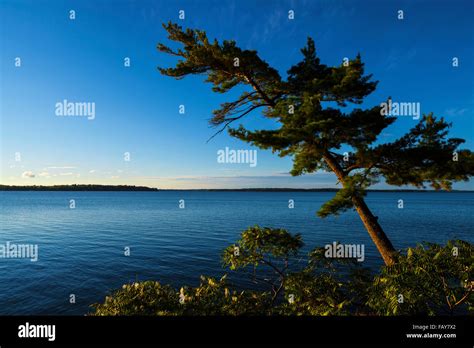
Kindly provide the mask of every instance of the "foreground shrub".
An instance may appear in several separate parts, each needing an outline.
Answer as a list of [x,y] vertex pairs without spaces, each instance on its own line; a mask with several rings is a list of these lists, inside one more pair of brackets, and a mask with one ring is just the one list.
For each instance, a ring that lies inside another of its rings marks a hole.
[[377,314],[388,315],[404,314],[409,315],[417,314],[440,315],[465,313],[473,310],[474,301],[473,286],[473,279],[474,249],[472,244],[462,241],[450,241],[444,246],[430,243],[420,244],[414,248],[408,248],[406,254],[399,256],[395,265],[388,267],[382,267],[380,275],[375,276],[371,289],[368,304]]
[[95,311],[91,315],[365,315],[464,314],[473,312],[473,245],[464,241],[450,241],[445,246],[429,243],[420,244],[397,255],[395,264],[391,266],[382,266],[378,274],[373,274],[353,259],[326,258],[324,248],[315,248],[302,262],[299,253],[303,243],[300,235],[293,235],[282,229],[261,228],[256,226],[248,229],[241,234],[241,239],[224,250],[222,263],[232,271],[247,274],[259,289],[269,290],[239,290],[229,285],[226,275],[219,279],[202,276],[199,287],[183,286],[180,290],[152,281],[129,284],[106,297],[104,303],[93,305]]
[[218,280],[209,277],[201,276],[201,284],[197,287],[182,287],[178,292],[168,285],[163,286],[159,282],[151,281],[141,282],[125,285],[121,289],[114,292],[111,296],[107,296],[103,304],[94,304],[95,311],[94,315],[104,316],[109,315],[263,315],[268,314],[271,309],[270,300],[270,294],[266,292],[240,291],[232,290],[227,286],[225,276]]
[[169,286],[163,286],[158,282],[150,281],[123,285],[122,289],[114,292],[111,296],[107,296],[103,304],[94,304],[95,314],[100,316],[105,315],[172,315],[179,314],[177,311],[178,308],[175,304],[178,298],[175,293],[175,290]]

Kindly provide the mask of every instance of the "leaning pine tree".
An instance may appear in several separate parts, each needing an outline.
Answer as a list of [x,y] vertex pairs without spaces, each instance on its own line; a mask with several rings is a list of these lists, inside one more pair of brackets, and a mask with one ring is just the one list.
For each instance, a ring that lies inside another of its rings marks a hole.
[[[317,56],[314,41],[308,37],[307,46],[302,49],[303,60],[289,69],[286,81],[253,50],[241,50],[234,41],[210,42],[204,31],[188,29],[184,30],[179,26],[170,22],[164,25],[170,40],[180,43],[184,46],[175,50],[163,44],[158,44],[158,50],[180,58],[175,67],[158,69],[162,74],[179,79],[191,74],[203,74],[211,84],[214,92],[225,93],[236,87],[249,87],[237,100],[221,104],[220,109],[214,111],[210,124],[218,128],[217,134],[228,128],[230,135],[263,149],[270,149],[282,156],[293,156],[293,166],[291,174],[295,176],[322,170],[333,172],[342,186],[333,199],[325,203],[317,213],[321,218],[355,208],[386,265],[395,263],[395,249],[377,219],[364,201],[367,188],[383,177],[388,185],[412,185],[421,189],[427,182],[435,189],[450,189],[453,181],[467,180],[474,174],[474,156],[471,151],[457,149],[464,139],[446,137],[450,124],[429,114],[420,118],[419,123],[406,134],[393,142],[380,144],[377,140],[381,132],[395,121],[378,106],[364,110],[357,107],[348,113],[322,103],[328,102],[341,108],[349,103],[358,104],[376,88],[377,82],[371,81],[371,75],[364,75],[364,66],[359,55],[348,63],[333,67],[322,64]],[[273,119],[281,125],[279,129],[265,130],[247,130],[242,124],[237,128],[230,128],[231,124],[256,110],[260,110],[265,117]],[[345,154],[340,154],[342,145],[352,149]]]

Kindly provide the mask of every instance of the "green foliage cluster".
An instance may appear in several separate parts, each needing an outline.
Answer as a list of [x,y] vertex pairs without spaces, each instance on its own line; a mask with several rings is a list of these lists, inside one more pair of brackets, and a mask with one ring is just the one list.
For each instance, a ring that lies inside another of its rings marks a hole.
[[184,286],[178,290],[154,281],[148,281],[129,284],[107,296],[104,302],[92,305],[95,310],[91,315],[364,315],[463,314],[473,312],[474,300],[473,262],[474,246],[466,241],[450,241],[444,246],[428,243],[424,243],[397,254],[397,262],[390,266],[382,266],[378,274],[373,274],[355,260],[349,259],[325,258],[325,248],[316,248],[307,255],[303,264],[300,253],[303,243],[300,235],[293,235],[282,229],[263,228],[255,226],[244,231],[238,241],[224,250],[222,260],[224,265],[234,272],[243,272],[257,285],[259,290],[240,290],[231,285],[226,275],[219,279],[202,276],[198,287]]
[[171,316],[182,315],[263,315],[269,307],[269,294],[264,292],[230,290],[225,276],[220,279],[202,276],[199,287],[183,287],[178,291],[167,285],[163,285],[155,281],[136,282],[131,284],[123,285],[122,289],[114,292],[111,296],[107,296],[103,304],[93,304],[95,310],[94,315],[101,316],[122,315],[126,316],[141,315]]
[[[408,248],[406,255],[400,256],[398,261],[392,267],[383,267],[380,274],[375,277],[373,282],[370,297],[367,303],[380,315],[392,315],[403,314],[407,315],[420,314],[434,315],[439,314],[452,314],[461,313],[465,310],[474,311],[474,246],[466,241],[457,241],[450,241],[444,246],[431,243],[421,244],[413,248]],[[403,303],[399,303],[398,298],[399,294],[403,294]]]

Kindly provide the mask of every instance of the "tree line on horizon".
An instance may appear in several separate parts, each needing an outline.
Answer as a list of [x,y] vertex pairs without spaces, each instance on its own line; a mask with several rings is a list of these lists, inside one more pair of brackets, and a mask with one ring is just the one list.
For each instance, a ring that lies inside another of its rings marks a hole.
[[152,188],[144,186],[122,185],[108,185],[86,184],[72,184],[70,185],[54,185],[50,186],[32,185],[19,186],[9,185],[0,185],[0,191],[158,191],[158,188]]

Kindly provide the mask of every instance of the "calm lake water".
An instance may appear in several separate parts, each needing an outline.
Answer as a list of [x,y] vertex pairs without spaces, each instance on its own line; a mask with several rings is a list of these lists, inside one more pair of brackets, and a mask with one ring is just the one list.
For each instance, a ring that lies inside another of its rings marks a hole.
[[[38,244],[39,258],[36,263],[26,259],[0,258],[0,314],[84,314],[90,311],[89,304],[103,300],[107,293],[127,282],[152,279],[178,286],[185,284],[198,285],[200,274],[219,276],[225,272],[221,265],[220,256],[223,249],[238,239],[240,232],[252,225],[286,228],[293,233],[301,233],[305,243],[305,251],[334,242],[365,244],[365,266],[374,268],[382,263],[357,214],[353,211],[322,220],[314,214],[322,204],[335,194],[330,192],[233,192],[166,191],[162,192],[0,192],[0,244],[11,243]],[[474,193],[430,193],[370,192],[367,201],[397,249],[409,246],[421,241],[443,243],[450,239],[461,239],[474,242]],[[288,209],[288,199],[295,200],[295,209]],[[76,303],[70,305],[68,296],[75,293]],[[69,209],[70,198],[76,201],[76,209]],[[404,209],[397,209],[398,199],[404,200]],[[124,247],[130,247],[131,256],[124,256]],[[185,199],[185,209],[179,209],[178,202]]]

